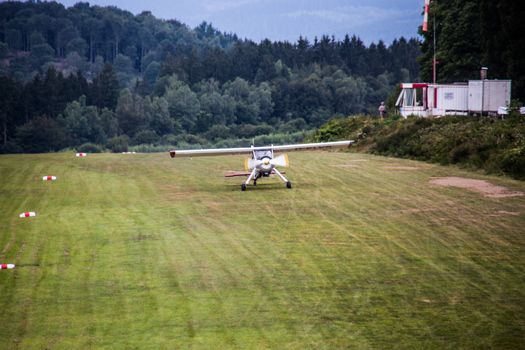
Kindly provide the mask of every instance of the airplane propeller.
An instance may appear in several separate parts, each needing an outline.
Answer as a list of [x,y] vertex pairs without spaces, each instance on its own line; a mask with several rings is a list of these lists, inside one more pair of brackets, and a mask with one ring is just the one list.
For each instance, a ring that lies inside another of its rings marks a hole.
[[286,154],[282,154],[270,160],[270,164],[274,165],[275,166],[287,167],[289,164],[288,157]]
[[260,160],[250,159],[245,159],[245,170],[247,171],[253,169],[258,166],[262,165],[265,166],[271,165],[276,166],[285,167],[289,166],[288,156],[286,154],[282,154],[272,159],[269,158],[265,158]]

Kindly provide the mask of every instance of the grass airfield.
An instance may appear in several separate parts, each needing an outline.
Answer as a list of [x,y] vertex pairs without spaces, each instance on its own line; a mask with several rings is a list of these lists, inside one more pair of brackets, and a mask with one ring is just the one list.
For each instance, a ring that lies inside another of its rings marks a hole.
[[[289,153],[291,167],[285,170],[294,187],[290,191],[276,178],[259,180],[257,187],[240,192],[241,178],[226,179],[221,176],[227,170],[241,170],[243,157],[171,158],[166,154],[91,154],[86,158],[76,158],[74,154],[0,155],[0,263],[39,264],[0,271],[0,349],[212,349],[216,348],[291,349],[443,349],[522,349],[525,330],[525,197],[491,198],[463,189],[430,185],[431,177],[458,176],[487,180],[515,191],[525,192],[525,183],[437,165],[362,154],[331,152]],[[37,217],[20,219],[19,213],[36,210]],[[42,182],[43,175],[56,175],[57,182]]]

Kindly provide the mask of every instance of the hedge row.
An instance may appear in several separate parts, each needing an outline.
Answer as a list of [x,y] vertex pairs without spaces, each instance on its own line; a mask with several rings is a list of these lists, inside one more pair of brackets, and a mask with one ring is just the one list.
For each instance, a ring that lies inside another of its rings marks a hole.
[[517,115],[512,115],[504,120],[482,117],[449,116],[435,119],[414,117],[406,119],[395,116],[383,120],[364,116],[359,116],[333,120],[324,125],[313,135],[312,140],[318,142],[350,138],[358,140],[356,149],[382,155],[400,157],[445,164],[457,164],[465,167],[483,169],[489,173],[498,174],[505,174],[518,179],[525,179],[525,117]]

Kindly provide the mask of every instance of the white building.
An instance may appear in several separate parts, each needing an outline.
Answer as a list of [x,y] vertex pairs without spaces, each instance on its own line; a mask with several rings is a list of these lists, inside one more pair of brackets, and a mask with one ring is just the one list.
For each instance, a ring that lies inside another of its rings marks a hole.
[[400,110],[401,115],[406,118],[410,115],[425,117],[451,115],[458,115],[481,114],[496,115],[500,107],[506,107],[510,104],[511,88],[511,80],[486,80],[471,80],[466,83],[442,84],[418,83],[405,83],[401,84],[401,92],[397,100],[396,105]]

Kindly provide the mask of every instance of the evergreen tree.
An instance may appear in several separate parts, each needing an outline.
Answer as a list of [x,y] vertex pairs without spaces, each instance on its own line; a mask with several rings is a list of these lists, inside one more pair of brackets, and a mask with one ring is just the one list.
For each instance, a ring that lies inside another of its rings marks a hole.
[[103,108],[105,107],[114,110],[117,104],[119,92],[119,84],[116,73],[115,73],[111,64],[105,64],[102,71],[93,81],[90,91],[90,97],[89,102],[99,108]]
[[0,77],[0,106],[2,106],[0,109],[0,139],[2,144],[6,145],[14,130],[15,117],[17,113],[18,101],[20,93],[20,87],[18,83],[12,79],[7,77]]
[[525,15],[525,3],[511,0],[463,0],[443,0],[431,2],[430,13],[429,32],[421,32],[424,38],[420,60],[421,66],[421,75],[424,80],[430,81],[432,77],[433,35],[433,26],[436,21],[436,45],[438,65],[437,73],[438,81],[445,82],[464,81],[470,79],[479,79],[479,71],[482,66],[489,67],[489,77],[501,79],[513,79],[513,96],[525,101],[525,39],[522,34],[525,30],[525,23],[521,20]]

